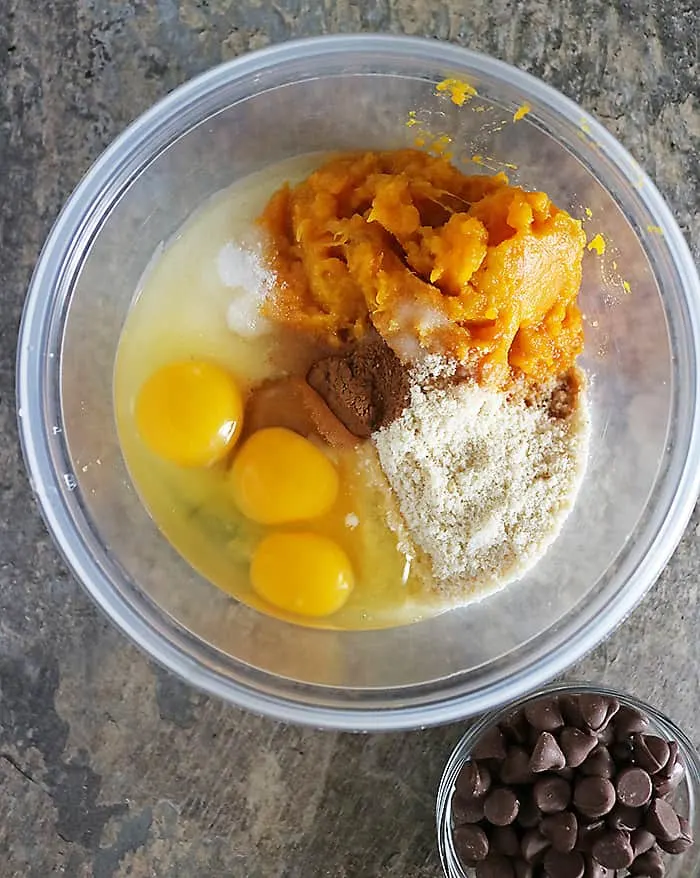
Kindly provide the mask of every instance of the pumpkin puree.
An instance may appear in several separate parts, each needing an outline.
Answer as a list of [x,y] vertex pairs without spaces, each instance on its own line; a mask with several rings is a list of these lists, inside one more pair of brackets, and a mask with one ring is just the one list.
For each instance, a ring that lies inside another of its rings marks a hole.
[[363,337],[373,326],[402,359],[411,361],[426,351],[459,359],[480,381],[504,385],[521,374],[541,383],[570,369],[583,346],[582,320],[576,301],[580,285],[585,236],[580,223],[554,205],[544,192],[528,192],[509,185],[506,176],[465,176],[445,159],[409,149],[396,151],[352,153],[332,159],[295,187],[285,186],[273,195],[259,221],[269,235],[271,263],[279,279],[277,294],[266,305],[267,315],[293,328],[312,332],[337,346]]

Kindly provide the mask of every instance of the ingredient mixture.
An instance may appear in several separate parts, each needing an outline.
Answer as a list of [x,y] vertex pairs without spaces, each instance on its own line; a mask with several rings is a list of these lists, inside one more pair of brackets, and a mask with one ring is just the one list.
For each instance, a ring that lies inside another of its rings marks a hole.
[[196,214],[159,256],[143,281],[122,333],[115,371],[115,405],[122,447],[135,484],[162,532],[203,575],[238,598],[260,609],[302,624],[353,629],[406,624],[483,596],[525,574],[554,540],[573,504],[585,467],[588,431],[585,382],[575,363],[583,345],[582,320],[577,303],[585,238],[580,224],[543,194],[512,187],[504,176],[467,176],[444,159],[411,150],[298,158],[237,183]]
[[475,868],[477,876],[545,875],[554,878],[621,875],[664,876],[664,854],[682,855],[693,843],[689,822],[673,805],[673,794],[686,776],[678,743],[649,732],[649,720],[637,710],[605,695],[582,694],[542,697],[517,710],[483,734],[457,776],[451,803],[452,840],[455,852],[465,868]]

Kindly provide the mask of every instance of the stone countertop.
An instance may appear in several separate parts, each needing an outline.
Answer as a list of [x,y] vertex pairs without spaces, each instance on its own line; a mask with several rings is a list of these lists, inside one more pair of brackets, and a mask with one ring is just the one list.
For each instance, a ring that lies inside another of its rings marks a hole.
[[[40,247],[65,198],[103,148],[140,112],[188,77],[247,50],[300,35],[364,30],[436,36],[486,52],[534,73],[589,109],[622,141],[660,186],[698,258],[700,254],[700,23],[696,0],[474,0],[277,0],[4,0],[0,14],[0,321],[3,343],[0,355],[0,851],[0,877],[49,875],[279,878],[436,878],[440,873],[434,842],[433,813],[435,790],[445,758],[463,730],[461,725],[400,735],[354,736],[290,728],[246,714],[193,691],[153,665],[104,620],[68,572],[46,533],[29,492],[18,446],[14,407],[15,340],[26,286]],[[700,739],[698,678],[700,674],[699,519],[697,510],[683,541],[659,582],[626,624],[569,674],[573,677],[617,685],[653,701]]]

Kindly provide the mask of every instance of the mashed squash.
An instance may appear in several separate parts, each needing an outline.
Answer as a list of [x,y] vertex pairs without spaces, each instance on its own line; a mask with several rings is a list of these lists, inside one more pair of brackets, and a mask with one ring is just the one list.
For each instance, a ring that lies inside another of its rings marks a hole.
[[521,374],[540,382],[565,374],[583,347],[582,320],[576,301],[581,279],[582,257],[586,241],[580,222],[555,206],[544,192],[529,192],[509,185],[506,176],[465,176],[446,160],[413,150],[347,154],[331,160],[295,187],[284,186],[272,196],[259,220],[269,237],[270,261],[278,277],[278,291],[265,306],[268,316],[291,327],[312,333],[336,345],[362,338],[373,326],[403,360],[412,360],[425,351],[459,359],[480,381],[503,385]]

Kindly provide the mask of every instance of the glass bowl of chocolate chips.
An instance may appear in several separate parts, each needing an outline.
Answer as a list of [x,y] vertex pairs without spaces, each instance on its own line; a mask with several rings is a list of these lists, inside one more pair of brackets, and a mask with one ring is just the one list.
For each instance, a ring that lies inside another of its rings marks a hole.
[[445,875],[449,878],[637,878],[691,878],[700,874],[700,757],[685,734],[656,709],[630,696],[610,689],[582,685],[552,686],[488,715],[469,729],[452,753],[440,783],[437,805],[438,846]]

